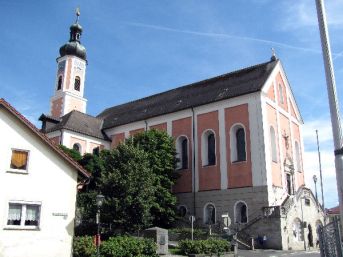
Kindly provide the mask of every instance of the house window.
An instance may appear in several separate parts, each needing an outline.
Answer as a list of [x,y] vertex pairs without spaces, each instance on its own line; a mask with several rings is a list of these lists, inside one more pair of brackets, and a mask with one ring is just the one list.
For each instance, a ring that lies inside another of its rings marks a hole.
[[270,130],[270,136],[271,150],[271,154],[272,160],[273,162],[277,162],[278,161],[277,156],[276,138],[276,136],[274,128],[271,125]]
[[177,167],[179,169],[187,169],[188,167],[188,140],[185,136],[181,136],[177,139],[176,144],[176,146],[177,156],[179,160]]
[[281,84],[278,85],[279,89],[279,100],[281,104],[284,104],[284,100],[283,89]]
[[62,87],[62,76],[59,76],[58,81],[57,91],[58,89],[59,91]]
[[235,203],[235,222],[238,223],[247,223],[248,219],[248,212],[247,205],[242,201]]
[[301,165],[300,150],[298,142],[295,142],[295,157],[296,171],[299,171],[300,173],[301,169]]
[[240,125],[236,125],[232,127],[230,134],[230,138],[231,156],[232,162],[237,162],[246,161],[246,145],[245,132],[244,128]]
[[306,206],[310,206],[310,199],[306,198],[304,199],[305,205]]
[[214,205],[212,204],[208,204],[205,206],[204,213],[204,223],[210,225],[215,224],[216,218],[215,220],[216,216],[216,210]]
[[28,158],[28,151],[18,150],[12,150],[12,154],[10,167],[11,169],[20,170],[27,170]]
[[35,228],[39,226],[40,218],[40,205],[38,204],[20,203],[9,203],[8,216],[7,221],[7,225],[20,228],[21,227],[31,228]]
[[78,76],[75,77],[74,85],[74,89],[78,91],[80,91],[80,82],[81,84],[80,77]]
[[73,150],[77,151],[77,152],[81,153],[81,145],[77,143],[76,142],[73,146]]
[[202,140],[202,162],[203,166],[208,166],[215,165],[216,163],[216,152],[215,147],[216,149],[215,135],[212,130],[207,130],[207,131],[203,133]]

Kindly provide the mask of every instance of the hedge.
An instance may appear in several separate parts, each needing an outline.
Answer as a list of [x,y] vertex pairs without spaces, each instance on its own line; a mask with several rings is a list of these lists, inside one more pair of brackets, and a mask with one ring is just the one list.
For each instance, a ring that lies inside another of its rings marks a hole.
[[95,246],[93,241],[93,237],[89,236],[84,236],[82,237],[74,237],[73,244],[73,257],[95,257],[96,251],[96,246]]
[[215,239],[209,239],[207,240],[183,240],[179,242],[179,245],[182,253],[186,255],[191,254],[219,254],[230,251],[231,246],[229,242],[225,240]]
[[[116,237],[111,237],[107,240],[102,242],[100,248],[100,256],[103,257],[159,257],[156,253],[157,248],[156,243],[149,239],[144,239],[127,236],[120,236]],[[73,244],[73,257],[96,257],[96,248],[93,241],[93,238],[89,236],[82,237],[75,237]]]

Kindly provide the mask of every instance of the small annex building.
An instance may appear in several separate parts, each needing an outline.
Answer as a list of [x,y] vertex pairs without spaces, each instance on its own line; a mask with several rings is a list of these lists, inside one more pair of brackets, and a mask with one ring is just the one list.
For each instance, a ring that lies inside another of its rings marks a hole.
[[[232,221],[231,229],[239,229],[240,240],[247,242],[251,241],[250,237],[267,236],[267,247],[278,249],[301,249],[309,231],[315,231],[316,225],[323,221],[323,211],[305,185],[303,160],[304,150],[302,131],[303,121],[283,66],[275,54],[267,61],[234,71],[120,105],[107,108],[94,117],[86,113],[86,101],[84,97],[86,69],[88,62],[85,48],[81,43],[82,27],[76,22],[70,28],[70,40],[60,48],[57,64],[56,78],[50,103],[50,114],[41,114],[42,131],[57,144],[61,144],[78,151],[82,154],[104,149],[112,149],[129,137],[137,133],[151,129],[163,130],[175,139],[176,148],[180,161],[175,172],[180,175],[172,190],[178,198],[178,208],[181,216],[188,220],[188,215],[195,215],[197,226],[214,227],[221,225],[221,214],[228,213]],[[305,222],[312,226],[303,229]]]
[[28,256],[43,257],[72,257],[72,243],[74,232],[74,227],[77,187],[91,176],[79,165],[64,153],[32,124],[9,104],[4,99],[0,99],[0,194],[0,257],[24,257]]

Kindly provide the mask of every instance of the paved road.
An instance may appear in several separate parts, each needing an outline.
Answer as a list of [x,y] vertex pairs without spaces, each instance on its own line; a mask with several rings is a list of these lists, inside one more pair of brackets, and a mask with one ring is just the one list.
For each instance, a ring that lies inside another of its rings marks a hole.
[[238,252],[238,256],[241,257],[320,257],[320,255],[319,251],[313,250],[315,251],[288,251],[268,250],[259,250],[251,251],[243,250],[239,250]]

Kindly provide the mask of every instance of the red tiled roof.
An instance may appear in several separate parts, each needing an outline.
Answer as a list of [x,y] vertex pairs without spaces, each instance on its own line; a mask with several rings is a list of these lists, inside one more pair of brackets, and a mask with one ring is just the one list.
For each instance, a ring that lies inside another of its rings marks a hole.
[[66,154],[56,145],[48,138],[42,133],[28,120],[20,113],[6,101],[2,98],[0,98],[0,107],[3,107],[13,115],[29,129],[48,145],[61,157],[70,165],[86,178],[89,178],[91,175],[80,165],[69,156]]
[[327,209],[327,213],[330,214],[340,214],[340,210],[339,206],[335,206],[337,207],[332,207],[334,208]]

